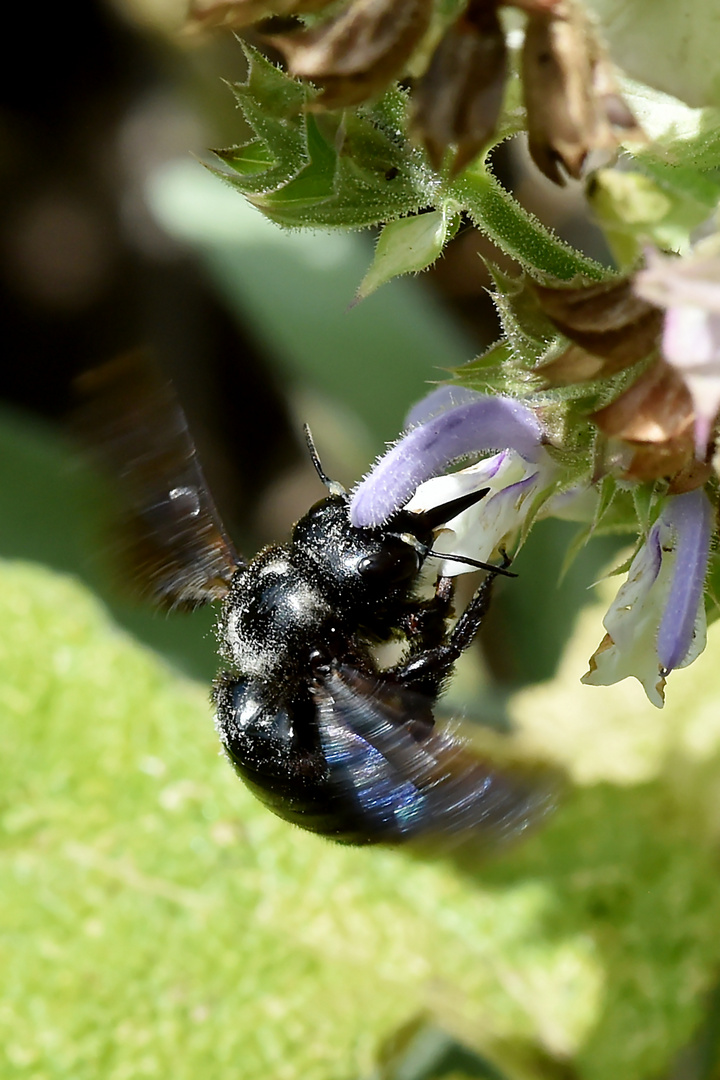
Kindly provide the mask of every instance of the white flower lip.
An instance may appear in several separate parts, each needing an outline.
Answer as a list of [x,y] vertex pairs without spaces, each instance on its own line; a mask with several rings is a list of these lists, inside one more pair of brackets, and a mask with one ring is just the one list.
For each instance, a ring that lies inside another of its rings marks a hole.
[[[433,546],[435,552],[488,562],[499,551],[509,546],[521,527],[539,489],[546,485],[552,464],[545,453],[539,463],[526,462],[515,450],[507,450],[458,472],[428,480],[420,486],[405,508],[414,512],[422,512],[473,491],[488,487],[489,493],[484,499],[445,524],[437,533]],[[438,571],[443,576],[456,576],[474,569],[449,559],[440,561]]]

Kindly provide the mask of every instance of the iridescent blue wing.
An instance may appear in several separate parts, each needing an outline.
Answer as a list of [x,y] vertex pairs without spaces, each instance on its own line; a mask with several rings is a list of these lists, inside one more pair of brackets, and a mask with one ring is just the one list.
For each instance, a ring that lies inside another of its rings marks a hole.
[[148,355],[139,350],[92,370],[77,381],[81,404],[76,415],[76,428],[120,488],[119,536],[117,546],[131,583],[160,607],[190,609],[225,596],[233,573],[242,562],[225,531],[203,475],[183,412],[171,386]]
[[316,695],[322,747],[335,783],[356,801],[357,814],[371,840],[393,842],[438,834],[472,835],[497,842],[522,831],[551,806],[550,785],[535,772],[514,766],[501,767],[478,754],[456,726],[440,719],[432,723],[431,700],[381,677],[372,677],[344,664],[328,673]]

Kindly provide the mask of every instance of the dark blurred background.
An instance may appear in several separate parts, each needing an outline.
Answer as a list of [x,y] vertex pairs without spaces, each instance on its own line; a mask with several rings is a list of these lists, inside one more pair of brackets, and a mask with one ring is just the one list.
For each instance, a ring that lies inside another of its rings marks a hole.
[[[202,39],[182,34],[183,6],[175,0],[78,0],[55,12],[39,35],[31,9],[12,12],[9,38],[32,57],[21,76],[7,63],[0,77],[0,328],[6,356],[0,388],[0,491],[5,509],[0,524],[0,555],[37,560],[84,577],[109,604],[120,621],[193,674],[207,677],[215,666],[211,612],[187,619],[155,616],[142,610],[116,585],[104,554],[103,531],[111,527],[113,490],[94,474],[68,435],[67,418],[73,404],[73,380],[80,373],[137,346],[149,347],[177,387],[221,513],[244,553],[283,537],[292,521],[322,494],[302,441],[301,422],[310,421],[327,472],[350,484],[384,446],[402,428],[404,413],[444,371],[472,359],[499,335],[483,256],[509,265],[473,228],[463,228],[435,268],[418,279],[394,282],[350,311],[348,306],[372,256],[372,235],[284,234],[202,167],[209,148],[242,142],[246,131],[227,84],[244,78],[243,54],[232,34],[220,31]],[[502,589],[485,638],[489,664],[500,688],[550,676],[573,617],[614,545],[596,543],[557,588],[563,551],[574,527],[550,521],[537,528],[517,562],[521,580]],[[494,160],[497,174],[537,216],[596,257],[605,258],[599,237],[584,215],[581,190],[556,190],[529,165],[521,145],[501,147]]]

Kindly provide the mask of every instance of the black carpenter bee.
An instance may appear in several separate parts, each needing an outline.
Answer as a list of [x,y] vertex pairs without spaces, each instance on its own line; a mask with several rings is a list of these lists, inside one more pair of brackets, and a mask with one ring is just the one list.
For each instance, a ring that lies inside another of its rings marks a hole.
[[[542,801],[535,782],[519,771],[498,769],[472,749],[453,726],[435,717],[436,704],[459,656],[473,642],[488,604],[493,578],[506,568],[483,565],[487,575],[461,616],[452,624],[453,579],[439,576],[430,599],[418,598],[419,575],[432,552],[434,530],[487,494],[484,489],[420,514],[401,510],[379,528],[356,528],[349,523],[349,494],[324,474],[308,432],[308,444],[317,473],[328,491],[295,525],[288,543],[267,547],[247,563],[238,554],[223,527],[204,480],[184,416],[172,390],[144,355],[134,354],[89,373],[82,381],[86,433],[121,477],[132,518],[131,556],[136,573],[157,605],[189,609],[211,600],[223,603],[218,623],[219,651],[227,667],[216,679],[213,691],[218,732],[228,758],[248,787],[271,811],[287,821],[345,843],[397,842],[434,834],[504,835],[523,829]],[[401,660],[382,669],[376,658],[376,646],[395,639],[405,644]]]

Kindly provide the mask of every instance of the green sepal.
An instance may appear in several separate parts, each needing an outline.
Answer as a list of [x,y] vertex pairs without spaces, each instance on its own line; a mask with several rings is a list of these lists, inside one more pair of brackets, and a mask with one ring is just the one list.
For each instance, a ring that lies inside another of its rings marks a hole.
[[419,215],[401,218],[388,223],[379,235],[372,263],[358,289],[356,299],[361,301],[382,285],[400,275],[422,271],[434,262],[440,255],[446,242],[455,234],[460,223],[460,216],[447,208]]
[[[559,581],[563,580],[581,551],[593,537],[609,532],[615,533],[622,530],[616,522],[614,527],[607,529],[603,527],[603,521],[615,499],[618,490],[615,478],[607,474],[593,486],[597,494],[597,501],[592,519],[580,528],[567,547],[559,575]],[[633,529],[634,521],[628,524],[628,530]]]
[[563,338],[542,310],[532,290],[527,287],[524,276],[510,276],[489,262],[488,269],[495,287],[492,298],[516,362],[528,371],[545,362],[556,351]]
[[632,497],[637,517],[637,522],[641,535],[646,536],[656,516],[655,512],[658,502],[658,497],[653,485],[647,484],[633,484],[632,489]]
[[465,387],[485,393],[509,394],[520,397],[527,394],[528,387],[534,383],[521,358],[514,351],[507,339],[501,339],[475,359],[455,369],[450,369],[454,382]]

